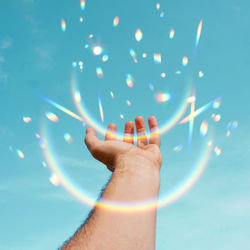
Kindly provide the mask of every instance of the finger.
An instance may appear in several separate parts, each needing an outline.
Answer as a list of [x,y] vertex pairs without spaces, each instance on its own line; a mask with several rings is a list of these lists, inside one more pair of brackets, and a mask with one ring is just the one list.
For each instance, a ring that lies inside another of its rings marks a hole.
[[137,135],[137,144],[138,146],[142,145],[146,145],[148,144],[148,140],[147,138],[145,125],[144,118],[141,116],[139,116],[135,118],[136,129]]
[[86,130],[85,143],[91,153],[93,150],[93,148],[99,144],[100,144],[101,141],[98,138],[96,132],[93,128],[87,128]]
[[156,116],[151,116],[148,118],[148,122],[150,130],[150,134],[149,143],[151,144],[155,144],[159,146],[160,146],[160,133],[157,120],[155,117]]
[[125,125],[124,134],[123,141],[129,143],[134,144],[134,122],[132,121],[128,121],[128,123],[127,121]]
[[117,128],[116,124],[109,124],[105,135],[105,139],[106,141],[109,140],[116,140],[116,136]]

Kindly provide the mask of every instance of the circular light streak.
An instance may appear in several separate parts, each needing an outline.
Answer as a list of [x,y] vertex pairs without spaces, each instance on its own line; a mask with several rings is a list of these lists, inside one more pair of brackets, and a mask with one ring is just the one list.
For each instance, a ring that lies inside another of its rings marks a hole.
[[[103,135],[105,135],[106,131],[106,127],[98,122],[96,120],[88,111],[81,96],[78,86],[76,77],[75,73],[72,74],[71,83],[71,91],[74,103],[79,113],[87,124]],[[191,94],[192,86],[192,84],[188,84],[186,90],[185,94],[178,108],[172,116],[161,125],[159,126],[159,130],[160,134],[163,134],[168,131],[175,126],[184,114],[189,104],[187,101]],[[121,133],[117,132],[117,137],[118,141],[123,139],[123,133]],[[149,136],[149,134],[146,135]]]
[[206,167],[211,154],[212,148],[208,146],[209,139],[204,142],[203,148],[199,157],[193,167],[188,174],[181,182],[166,193],[161,195],[157,198],[143,201],[130,203],[118,202],[102,199],[96,200],[95,198],[76,183],[74,181],[70,176],[68,176],[63,167],[58,160],[52,144],[51,143],[49,131],[47,127],[47,122],[43,118],[41,129],[41,134],[46,140],[46,145],[43,149],[43,153],[49,167],[54,175],[57,177],[58,183],[62,185],[70,194],[83,203],[87,205],[92,207],[94,206],[102,209],[111,211],[127,213],[136,212],[147,211],[152,209],[161,208],[174,202],[183,195],[197,182],[204,171]]

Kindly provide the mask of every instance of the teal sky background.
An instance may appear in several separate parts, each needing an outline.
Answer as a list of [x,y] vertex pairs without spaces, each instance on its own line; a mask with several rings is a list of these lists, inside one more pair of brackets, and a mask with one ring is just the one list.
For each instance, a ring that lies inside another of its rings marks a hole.
[[[70,90],[70,82],[72,71],[76,73],[81,94],[88,111],[98,124],[102,124],[98,106],[98,91],[101,96],[104,114],[104,127],[112,122],[117,124],[121,133],[125,121],[133,119],[138,115],[148,116],[156,114],[160,125],[170,118],[183,100],[187,84],[193,79],[196,91],[196,109],[219,97],[223,98],[219,109],[210,108],[195,119],[191,150],[188,151],[188,124],[178,125],[162,136],[162,147],[163,163],[161,173],[161,196],[181,182],[193,167],[196,160],[201,154],[201,147],[213,132],[213,147],[218,146],[223,151],[219,157],[213,152],[204,173],[194,186],[178,200],[158,211],[157,222],[157,249],[186,250],[220,250],[249,249],[250,211],[250,165],[250,133],[249,62],[250,46],[250,3],[244,0],[176,1],[160,1],[160,10],[155,9],[157,1],[130,0],[126,1],[86,1],[85,11],[81,10],[79,1],[53,0],[12,0],[2,1],[0,13],[0,102],[1,106],[0,139],[1,162],[0,167],[0,219],[1,225],[0,250],[57,249],[66,239],[70,237],[85,219],[91,208],[75,199],[61,186],[55,186],[49,181],[51,170],[42,166],[44,157],[35,134],[41,132],[41,123],[44,122],[50,134],[49,140],[53,145],[55,153],[68,176],[94,197],[98,197],[100,191],[108,181],[110,174],[106,168],[91,157],[84,144],[85,127],[81,123],[42,100],[36,93],[40,93],[76,113]],[[105,63],[89,49],[84,48],[85,43],[101,45],[110,59]],[[161,91],[173,94],[171,100],[164,103],[157,103],[153,95]],[[202,18],[203,27],[197,52],[194,56],[194,50],[197,27]],[[209,123],[209,132],[206,138],[200,137],[200,126],[203,119]],[[232,121],[237,121],[240,126],[227,137],[227,124]],[[60,121],[54,124],[45,117],[46,110],[55,113]],[[134,85],[131,89],[126,84],[127,72],[135,78]],[[73,61],[85,63],[83,71],[71,68]],[[136,41],[134,35],[138,27],[144,32],[141,42]],[[162,53],[162,64],[154,64],[153,53]],[[128,52],[132,47],[137,54],[138,64],[134,63]],[[100,80],[96,75],[96,66],[103,67],[104,77]],[[63,139],[66,132],[72,135],[73,142],[69,144]],[[218,124],[210,117],[213,113],[222,115]],[[113,27],[113,18],[118,15],[121,21],[117,27]],[[61,18],[67,22],[66,33],[61,30]],[[182,56],[190,58],[187,67],[182,66]],[[174,40],[169,39],[170,28],[176,29]],[[23,115],[33,118],[30,123],[23,123]],[[179,152],[172,150],[180,143],[184,148]],[[16,152],[19,148],[24,154],[24,159],[19,158]],[[203,78],[197,77],[200,70],[205,74]],[[150,81],[156,90],[151,91],[149,87]],[[126,106],[126,100],[131,100],[131,107]],[[166,78],[161,78],[162,71],[167,74]],[[189,107],[183,118],[191,112]],[[110,96],[110,91],[114,93],[114,100]],[[174,74],[178,70],[182,71],[180,75]],[[161,12],[165,14],[163,18],[159,17]],[[141,56],[145,51],[147,58]],[[122,113],[125,119],[119,118]],[[83,16],[83,22],[78,21]],[[88,38],[91,33],[93,38]]]

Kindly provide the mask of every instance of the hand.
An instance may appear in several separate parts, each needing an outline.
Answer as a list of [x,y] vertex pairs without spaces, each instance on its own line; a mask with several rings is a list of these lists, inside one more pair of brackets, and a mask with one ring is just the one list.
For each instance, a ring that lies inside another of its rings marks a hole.
[[115,124],[109,124],[105,137],[105,141],[99,140],[95,131],[93,128],[88,128],[86,131],[85,143],[93,157],[106,165],[109,170],[113,172],[115,169],[118,161],[124,161],[130,165],[135,164],[140,160],[143,164],[147,164],[156,168],[160,170],[162,159],[160,149],[160,135],[156,118],[153,116],[149,117],[148,122],[150,130],[150,135],[149,142],[146,134],[146,130],[144,121],[144,117],[138,116],[135,120],[137,136],[137,146],[134,145],[134,122],[130,121],[126,122],[125,127],[124,133],[123,142],[116,140],[116,136],[117,128]]

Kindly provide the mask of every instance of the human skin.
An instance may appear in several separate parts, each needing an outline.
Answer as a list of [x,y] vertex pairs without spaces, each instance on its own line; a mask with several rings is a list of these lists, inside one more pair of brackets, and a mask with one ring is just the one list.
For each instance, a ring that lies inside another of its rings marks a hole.
[[[123,141],[116,141],[116,133],[117,129],[115,124],[109,124],[104,141],[99,140],[94,129],[90,128],[86,130],[85,142],[92,156],[106,165],[109,170],[113,172],[111,179],[101,197],[103,199],[124,203],[130,203],[152,199],[156,199],[158,197],[160,182],[160,171],[162,160],[160,149],[160,135],[156,118],[153,116],[149,117],[148,122],[151,133],[149,138],[147,138],[144,117],[138,116],[135,121],[137,136],[137,147],[134,143],[134,131],[135,127],[132,121],[126,122],[125,127]],[[104,209],[96,205],[92,214],[88,220],[62,248],[64,250],[73,249],[100,250],[151,250],[155,249],[156,207],[147,210],[135,211],[131,212]]]

